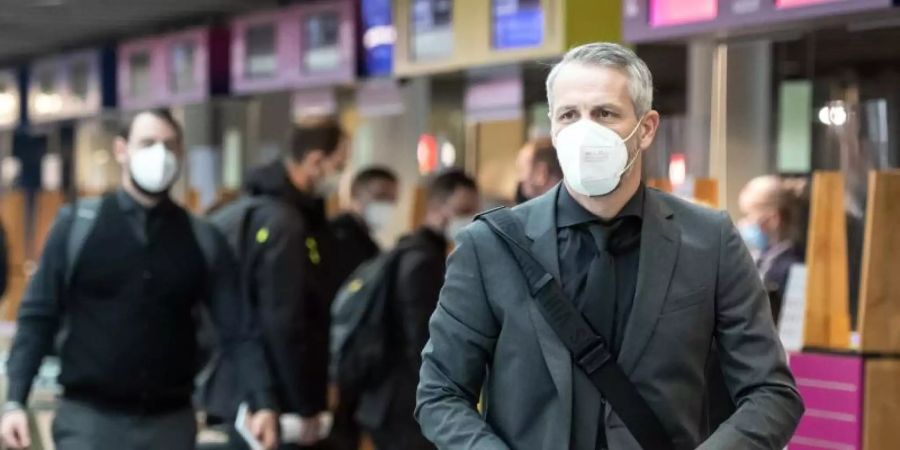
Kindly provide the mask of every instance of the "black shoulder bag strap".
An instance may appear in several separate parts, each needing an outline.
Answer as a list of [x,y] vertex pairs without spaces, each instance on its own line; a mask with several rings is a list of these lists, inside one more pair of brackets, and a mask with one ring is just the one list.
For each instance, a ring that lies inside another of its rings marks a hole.
[[559,283],[542,266],[530,252],[527,238],[521,224],[509,209],[498,208],[479,215],[475,220],[483,220],[497,236],[501,237],[517,261],[529,284],[530,294],[534,297],[543,316],[572,355],[576,363],[580,367],[622,420],[644,450],[672,450],[674,446],[658,418],[614,359],[604,339],[596,334],[582,315],[565,295]]

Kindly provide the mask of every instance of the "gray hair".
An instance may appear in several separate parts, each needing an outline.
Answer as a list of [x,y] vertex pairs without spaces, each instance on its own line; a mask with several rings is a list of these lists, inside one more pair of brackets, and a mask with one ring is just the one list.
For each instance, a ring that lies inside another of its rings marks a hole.
[[552,87],[562,67],[570,63],[578,63],[591,66],[618,68],[629,76],[629,93],[636,113],[639,118],[651,110],[653,98],[653,82],[652,75],[646,63],[631,50],[619,44],[602,42],[583,45],[569,50],[559,63],[555,65],[547,77],[546,84],[548,103],[552,109]]

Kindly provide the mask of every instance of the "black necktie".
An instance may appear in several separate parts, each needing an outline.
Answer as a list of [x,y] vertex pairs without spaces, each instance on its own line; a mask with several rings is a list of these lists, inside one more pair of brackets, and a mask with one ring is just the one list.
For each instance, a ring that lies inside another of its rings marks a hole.
[[608,344],[612,347],[614,336],[614,322],[616,303],[615,261],[610,249],[611,236],[619,224],[607,225],[595,222],[587,225],[587,229],[593,241],[595,253],[588,270],[585,288],[577,302],[580,309],[596,332],[605,338]]
[[[596,332],[603,336],[614,355],[618,352],[621,338],[616,331],[620,328],[616,323],[618,311],[617,285],[615,255],[627,250],[634,240],[630,239],[621,240],[623,233],[619,232],[624,220],[619,219],[610,224],[594,222],[587,225],[587,229],[591,235],[596,253],[588,269],[586,286],[579,299],[580,309]],[[598,430],[596,449],[607,449],[607,442],[603,412],[605,408],[601,404],[601,418]]]

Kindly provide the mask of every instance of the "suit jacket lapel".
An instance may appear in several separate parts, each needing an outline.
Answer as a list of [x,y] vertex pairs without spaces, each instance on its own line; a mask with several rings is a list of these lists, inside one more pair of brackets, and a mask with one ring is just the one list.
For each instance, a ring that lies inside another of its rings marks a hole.
[[680,234],[672,219],[673,213],[661,200],[657,191],[648,189],[645,200],[637,283],[634,305],[627,324],[622,347],[618,359],[619,364],[627,374],[632,373],[656,327],[673,273],[680,244]]
[[[534,299],[529,299],[528,310],[533,325],[536,330],[539,344],[544,360],[558,393],[562,409],[557,419],[559,435],[554,438],[554,442],[569,445],[571,434],[573,396],[572,383],[572,361],[569,352],[541,313]],[[525,207],[529,210],[525,222],[525,233],[532,241],[531,252],[546,270],[559,280],[559,268],[556,226],[556,201],[559,189],[559,185]]]

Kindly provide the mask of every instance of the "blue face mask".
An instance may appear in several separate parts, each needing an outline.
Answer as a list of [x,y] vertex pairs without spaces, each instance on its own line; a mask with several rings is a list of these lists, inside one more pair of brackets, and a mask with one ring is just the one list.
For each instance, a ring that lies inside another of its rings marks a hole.
[[761,252],[767,249],[769,245],[768,238],[761,228],[758,224],[742,225],[739,229],[741,236],[745,243],[751,251]]

